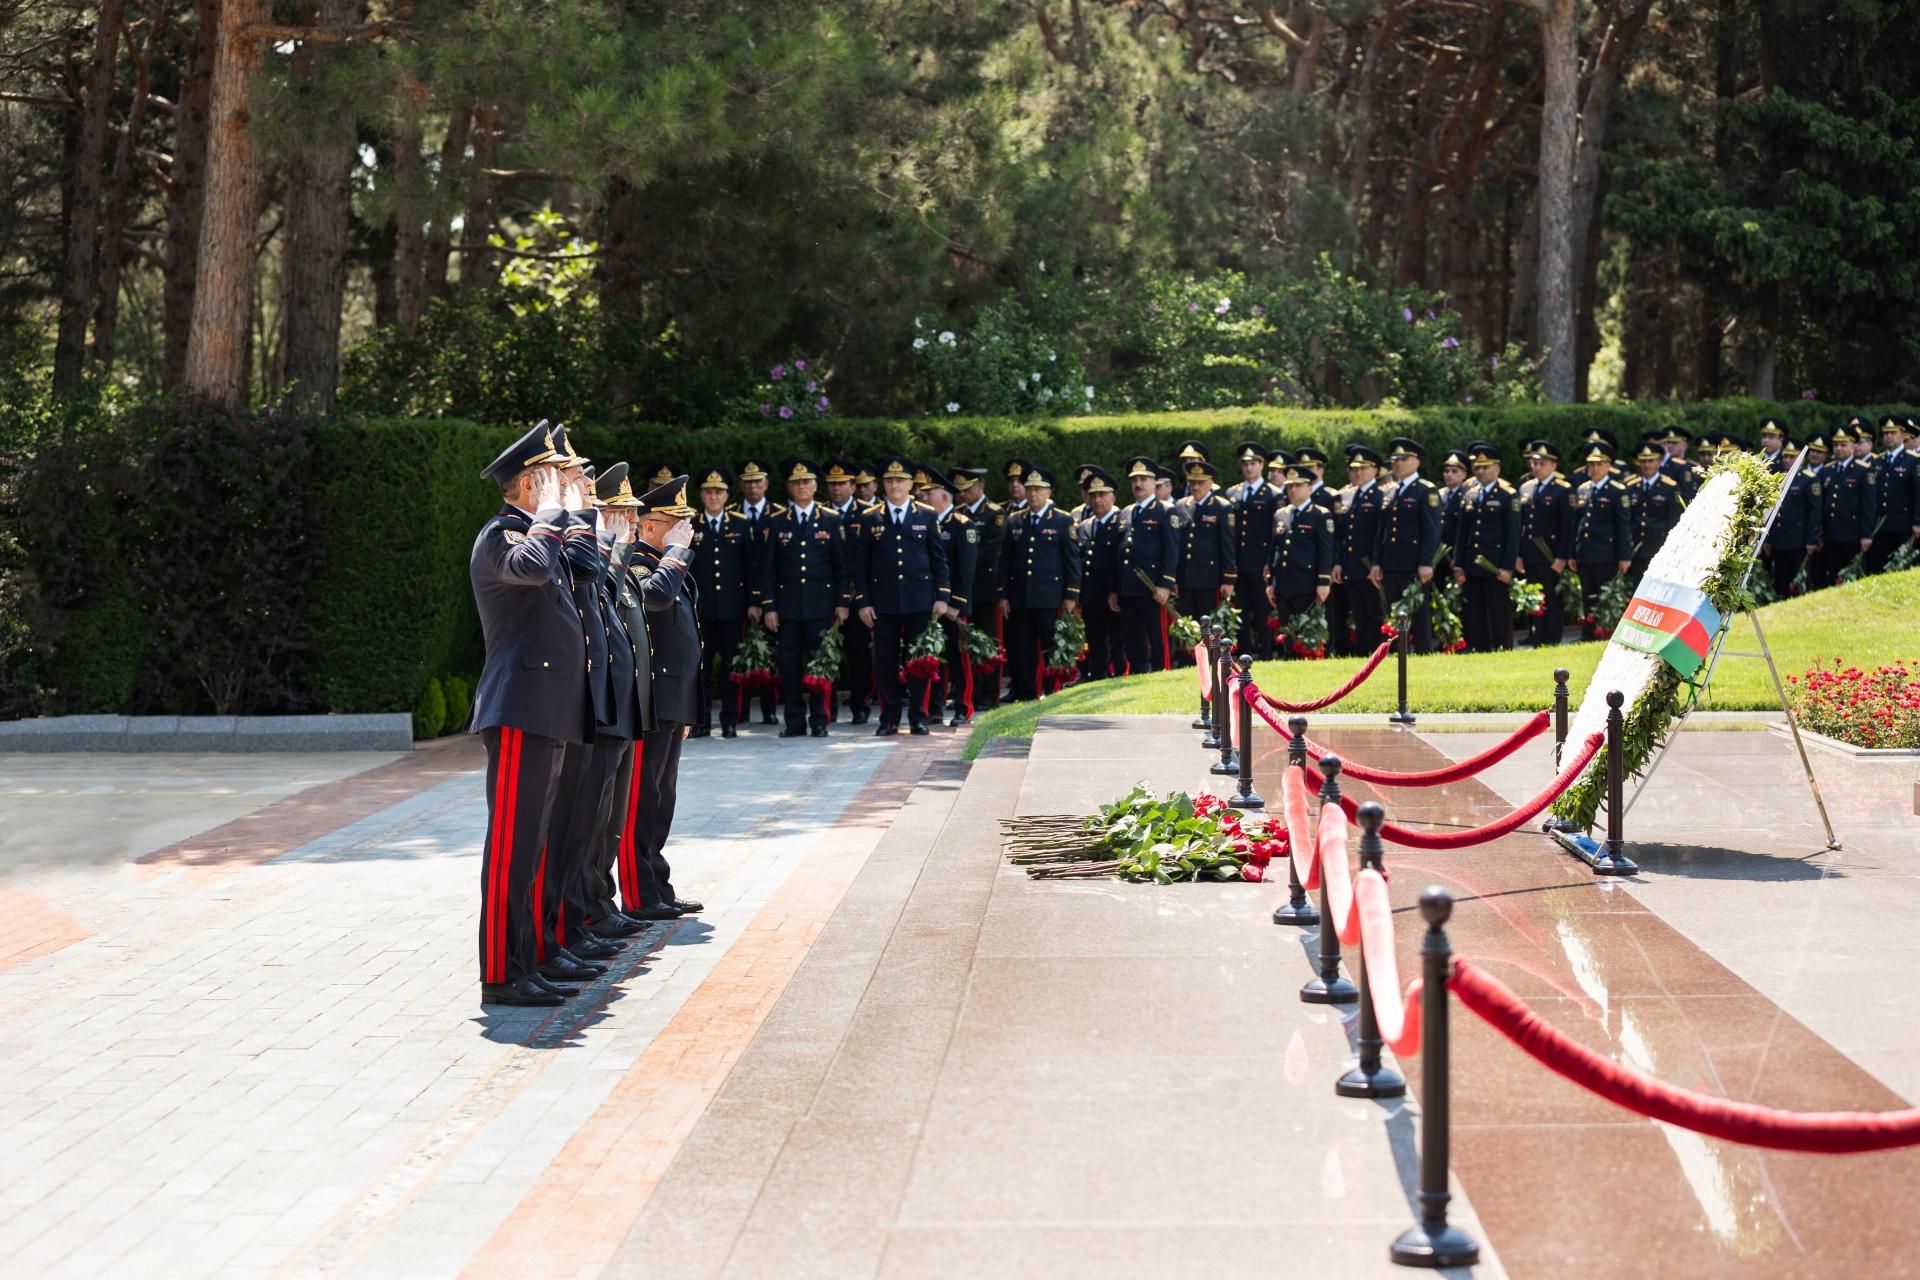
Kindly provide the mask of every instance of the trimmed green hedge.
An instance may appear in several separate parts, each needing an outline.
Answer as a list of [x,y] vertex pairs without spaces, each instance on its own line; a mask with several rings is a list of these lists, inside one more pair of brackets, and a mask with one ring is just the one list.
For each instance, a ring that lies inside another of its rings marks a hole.
[[[289,506],[259,533],[230,525],[223,544],[262,569],[268,552],[297,547],[297,574],[276,566],[278,598],[296,603],[306,624],[263,656],[248,710],[419,711],[426,731],[458,731],[483,657],[467,569],[472,537],[497,506],[497,494],[479,472],[510,441],[511,432],[460,420],[345,419],[299,429],[263,421],[261,432],[300,459],[297,481],[265,475],[239,492]],[[625,458],[644,476],[663,461],[690,471],[755,454],[771,464],[793,453],[869,461],[892,450],[938,465],[1000,466],[1016,455],[1056,471],[1062,503],[1078,501],[1070,474],[1083,461],[1112,466],[1138,452],[1169,459],[1184,439],[1201,439],[1223,461],[1243,438],[1288,448],[1314,442],[1338,459],[1338,446],[1357,439],[1378,446],[1399,433],[1422,439],[1433,451],[1485,437],[1506,448],[1516,475],[1520,442],[1541,435],[1569,450],[1591,426],[1605,426],[1625,443],[1666,424],[1751,437],[1764,417],[1777,416],[1798,433],[1827,427],[1851,413],[1909,412],[1905,406],[1852,407],[1734,400],[1690,405],[1328,410],[1261,409],[1045,419],[831,420],[693,429],[642,423],[572,428],[574,444],[603,465]],[[1,586],[26,590],[31,668],[48,676],[39,694],[11,694],[0,713],[132,710],[201,711],[194,685],[177,675],[203,666],[208,654],[177,652],[190,638],[167,620],[234,616],[229,634],[248,634],[258,623],[254,613],[234,614],[234,565],[215,544],[189,539],[192,555],[143,540],[132,555],[103,556],[124,516],[94,514],[127,511],[128,463],[144,460],[128,431],[111,422],[53,444],[0,440],[0,475],[21,481],[0,486],[0,526],[31,531],[47,524],[34,511],[70,509],[74,516],[44,537],[24,538],[26,570]],[[228,453],[246,443],[200,423],[184,428]],[[234,502],[207,492],[178,522],[190,533],[206,521],[206,502]],[[148,559],[169,571],[164,593],[139,589]],[[74,476],[92,473],[81,505],[54,501]]]

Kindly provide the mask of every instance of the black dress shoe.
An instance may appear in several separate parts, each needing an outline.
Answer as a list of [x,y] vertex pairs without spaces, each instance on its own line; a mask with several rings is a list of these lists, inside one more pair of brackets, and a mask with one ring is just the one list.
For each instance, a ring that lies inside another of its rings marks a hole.
[[[607,972],[607,965],[585,960],[569,948],[563,947],[556,950],[554,962],[564,965],[571,965],[577,970],[590,976],[582,978],[555,978],[554,981],[591,981]],[[554,975],[546,974],[550,979]]]
[[682,913],[674,906],[667,903],[655,903],[639,909],[638,912],[628,912],[630,916],[639,920],[659,922],[677,920]]
[[947,722],[949,727],[960,727],[970,723],[972,716],[957,713]]
[[911,736],[922,736],[930,734],[930,728],[924,724],[913,724],[910,729]]
[[807,730],[803,727],[789,727],[782,728],[778,736],[782,738],[791,738],[807,736]]
[[853,725],[862,725],[868,723],[870,718],[870,711],[866,709],[862,709],[850,712],[850,723]]
[[558,995],[564,999],[570,998],[578,993],[579,987],[572,985],[565,985],[543,975],[537,969],[528,976],[537,984],[552,994]]
[[592,926],[595,936],[614,939],[630,937],[644,930],[646,926],[642,923],[617,913],[595,920]]
[[624,944],[584,934],[570,938],[569,949],[577,958],[598,960],[610,958],[618,954]]
[[672,905],[683,915],[697,914],[704,909],[704,904],[696,900],[675,897],[672,901]]
[[711,734],[710,726],[697,726],[692,728],[688,736],[691,738],[708,738]]
[[735,739],[737,736],[737,732],[734,726],[724,726],[721,731],[721,735],[723,739]]
[[898,734],[899,730],[898,725],[881,724],[876,728],[875,736],[894,736]]
[[822,725],[814,727],[811,731],[811,736],[818,738],[825,738],[830,735],[826,726]]
[[482,1003],[526,1007],[557,1007],[563,1004],[566,997],[550,990],[537,982],[533,976],[528,976],[511,983],[482,983]]
[[765,725],[773,725],[778,723],[778,719],[772,714],[762,714],[761,724]]
[[605,973],[605,969],[598,966],[586,966],[577,961],[569,962],[562,954],[538,966],[538,974],[552,983],[564,983],[587,984]]

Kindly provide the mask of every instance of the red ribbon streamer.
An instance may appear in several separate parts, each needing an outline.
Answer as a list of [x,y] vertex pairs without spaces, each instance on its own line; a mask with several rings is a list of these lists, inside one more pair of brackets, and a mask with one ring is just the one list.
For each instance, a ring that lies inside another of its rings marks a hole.
[[[1550,720],[1549,712],[1540,711],[1506,739],[1478,755],[1439,769],[1412,773],[1396,773],[1368,768],[1341,756],[1343,775],[1378,786],[1413,788],[1433,787],[1465,779],[1510,756],[1521,746],[1546,730]],[[1310,759],[1316,762],[1330,752],[1327,748],[1308,739],[1307,752]]]
[[1337,703],[1365,682],[1381,664],[1392,648],[1393,641],[1383,641],[1363,665],[1345,684],[1326,696],[1313,702],[1298,704],[1289,703],[1261,694],[1257,695],[1268,706],[1287,713],[1303,713],[1317,711]]
[[1920,1109],[1883,1112],[1791,1112],[1680,1089],[1624,1066],[1574,1042],[1536,1016],[1508,987],[1461,959],[1456,959],[1448,985],[1466,1006],[1541,1064],[1608,1101],[1644,1116],[1713,1137],[1752,1146],[1811,1153],[1850,1154],[1920,1145]]

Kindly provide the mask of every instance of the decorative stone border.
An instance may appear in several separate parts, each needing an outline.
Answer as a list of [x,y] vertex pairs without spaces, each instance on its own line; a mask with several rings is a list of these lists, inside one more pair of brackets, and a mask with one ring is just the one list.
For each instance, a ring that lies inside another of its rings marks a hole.
[[[1806,743],[1833,753],[1861,759],[1897,762],[1906,761],[1920,761],[1920,749],[1908,748],[1877,749],[1859,747],[1810,730],[1802,726],[1800,730],[1800,737]],[[1767,725],[1769,730],[1785,736],[1791,736],[1785,722],[1781,721]]]
[[225,753],[360,751],[408,751],[412,749],[412,719],[406,712],[342,715],[228,716],[149,716],[87,715],[39,718],[0,723],[0,753],[120,752]]

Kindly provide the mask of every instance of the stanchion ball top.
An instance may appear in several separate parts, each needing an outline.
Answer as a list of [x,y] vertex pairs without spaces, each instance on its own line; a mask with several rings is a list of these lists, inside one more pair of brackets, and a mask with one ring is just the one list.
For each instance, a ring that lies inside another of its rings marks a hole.
[[1449,891],[1442,886],[1434,885],[1424,889],[1419,900],[1422,917],[1432,926],[1444,925],[1450,917],[1453,906],[1453,900]]
[[1336,778],[1343,768],[1343,763],[1338,755],[1328,754],[1321,757],[1319,761],[1319,770],[1323,776],[1330,781]]
[[1618,690],[1612,690],[1607,693],[1606,698],[1606,702],[1609,707],[1617,709],[1623,706],[1624,700],[1624,693]]
[[1308,724],[1308,718],[1302,714],[1296,714],[1289,717],[1287,723],[1292,734],[1296,736],[1304,735]]
[[1235,656],[1234,662],[1236,666],[1243,675],[1250,673],[1254,660],[1251,654],[1241,653]]
[[1553,672],[1555,683],[1566,683],[1570,678],[1570,673],[1568,669],[1562,668],[1558,668]]
[[1356,811],[1356,821],[1366,835],[1377,835],[1385,820],[1384,808],[1378,801],[1368,801],[1361,804]]

